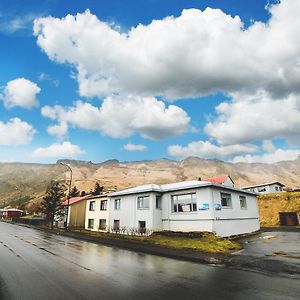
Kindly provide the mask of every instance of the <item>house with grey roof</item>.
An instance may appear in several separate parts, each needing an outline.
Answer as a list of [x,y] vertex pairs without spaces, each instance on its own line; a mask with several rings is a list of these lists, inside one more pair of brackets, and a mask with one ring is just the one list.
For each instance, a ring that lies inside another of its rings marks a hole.
[[136,229],[142,232],[148,229],[152,231],[163,231],[161,230],[188,232],[202,231],[213,232],[222,237],[235,235],[253,232],[259,230],[259,218],[258,207],[255,193],[222,184],[205,181],[185,181],[169,184],[149,184],[110,193],[109,226],[113,230]]

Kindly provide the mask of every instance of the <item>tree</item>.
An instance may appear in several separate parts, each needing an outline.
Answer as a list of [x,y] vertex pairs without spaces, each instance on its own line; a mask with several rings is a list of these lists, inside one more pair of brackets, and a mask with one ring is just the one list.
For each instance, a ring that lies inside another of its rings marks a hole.
[[99,186],[101,185],[97,182],[95,185],[94,190],[92,193],[94,195],[100,195],[104,188],[102,187],[104,186]]
[[50,186],[48,187],[46,195],[43,197],[43,201],[41,203],[42,208],[42,212],[46,214],[46,219],[50,224],[51,228],[53,228],[54,217],[56,213],[57,212],[62,208],[61,203],[61,201],[64,196],[64,186],[61,185],[57,182],[52,182]]
[[76,197],[78,197],[80,194],[80,192],[76,187],[75,185],[71,190],[69,196],[69,198]]

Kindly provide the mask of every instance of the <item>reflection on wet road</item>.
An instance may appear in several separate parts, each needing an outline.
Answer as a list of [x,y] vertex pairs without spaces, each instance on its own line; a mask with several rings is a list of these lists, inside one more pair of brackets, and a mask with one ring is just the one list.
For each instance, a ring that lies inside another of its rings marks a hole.
[[186,262],[113,248],[46,233],[41,231],[0,222],[0,293],[1,299],[73,299],[215,299],[298,299],[300,292],[300,281],[293,279],[267,276],[255,273]]

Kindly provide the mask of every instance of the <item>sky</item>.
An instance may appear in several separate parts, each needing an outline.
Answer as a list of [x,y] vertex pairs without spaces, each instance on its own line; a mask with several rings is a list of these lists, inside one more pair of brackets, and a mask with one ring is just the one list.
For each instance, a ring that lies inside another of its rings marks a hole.
[[59,159],[66,158],[97,162],[113,159],[124,161],[134,161],[166,158],[179,161],[190,156],[231,162],[270,163],[296,159],[300,152],[300,1],[290,0],[257,0],[253,1],[225,0],[119,0],[104,1],[84,0],[27,0],[25,5],[23,0],[1,0],[0,8],[0,162],[15,162],[55,163]]

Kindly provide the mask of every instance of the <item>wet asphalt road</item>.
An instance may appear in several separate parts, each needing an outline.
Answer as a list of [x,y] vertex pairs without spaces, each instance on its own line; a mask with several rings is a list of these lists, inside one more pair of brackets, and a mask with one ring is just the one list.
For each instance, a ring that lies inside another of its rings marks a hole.
[[244,250],[239,254],[242,255],[261,257],[269,257],[276,260],[286,261],[300,266],[300,231],[296,232],[264,232],[259,235],[251,236],[253,237],[244,238],[242,241]]
[[300,291],[300,280],[263,275],[257,273],[198,264],[186,262],[113,248],[46,233],[41,231],[0,222],[0,299],[44,299],[70,299],[74,300],[79,299],[232,299],[299,299]]

